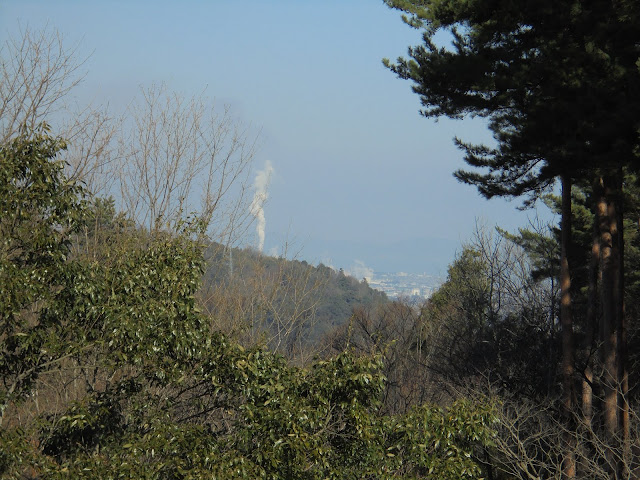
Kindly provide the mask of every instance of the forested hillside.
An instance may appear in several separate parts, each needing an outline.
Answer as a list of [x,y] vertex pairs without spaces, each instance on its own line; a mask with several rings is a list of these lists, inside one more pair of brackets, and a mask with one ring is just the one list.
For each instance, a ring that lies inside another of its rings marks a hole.
[[[204,101],[187,101],[161,90],[144,90],[142,108],[131,113],[136,119],[122,132],[97,113],[78,120],[60,137],[44,120],[73,84],[67,68],[73,58],[55,38],[26,30],[22,41],[7,45],[1,96],[0,191],[0,342],[0,477],[9,479],[80,478],[220,479],[369,478],[436,475],[443,478],[477,478],[482,469],[471,454],[491,441],[494,418],[489,401],[478,404],[461,400],[446,407],[424,404],[392,415],[381,410],[385,382],[380,355],[359,355],[349,348],[331,355],[320,338],[334,326],[349,320],[352,307],[384,305],[386,298],[340,272],[230,248],[251,222],[243,183],[251,158],[251,143],[243,143],[228,116],[209,119],[218,123],[202,123]],[[113,184],[119,199],[98,194]],[[199,174],[208,171],[203,188]],[[227,182],[240,184],[228,190]]]
[[[292,366],[278,353],[280,337],[263,342],[223,335],[217,326],[221,312],[217,307],[248,301],[231,290],[208,305],[211,311],[204,314],[197,299],[206,265],[200,223],[183,224],[181,231],[148,231],[123,215],[115,215],[112,202],[89,198],[84,189],[64,176],[64,164],[58,157],[66,146],[42,128],[18,136],[0,147],[0,208],[7,213],[0,224],[4,241],[0,266],[3,295],[0,304],[2,318],[0,475],[5,478],[267,478],[360,478],[433,473],[451,478],[475,477],[481,469],[470,457],[474,447],[491,441],[491,408],[460,401],[446,409],[425,405],[395,416],[381,414],[379,408],[385,382],[379,357],[354,355],[349,349],[324,361],[307,361],[305,367]],[[294,332],[274,330],[277,317],[267,316],[264,331],[293,337]],[[288,315],[287,295],[272,297],[284,309],[265,312],[269,315]],[[280,262],[279,268],[299,268],[304,265]],[[288,288],[285,277],[278,277],[280,287]],[[262,321],[262,312],[256,311],[256,322]],[[338,281],[350,281],[338,273]]]
[[[238,334],[242,338],[264,341],[273,349],[291,356],[299,355],[308,356],[322,351],[325,347],[325,337],[333,330],[347,323],[355,308],[374,308],[389,301],[385,294],[369,287],[367,283],[323,265],[314,266],[304,261],[267,256],[252,249],[227,248],[214,242],[205,251],[206,265],[200,297],[208,312],[220,321],[216,326],[227,333]],[[220,297],[234,297],[233,306],[222,307],[225,303]]]

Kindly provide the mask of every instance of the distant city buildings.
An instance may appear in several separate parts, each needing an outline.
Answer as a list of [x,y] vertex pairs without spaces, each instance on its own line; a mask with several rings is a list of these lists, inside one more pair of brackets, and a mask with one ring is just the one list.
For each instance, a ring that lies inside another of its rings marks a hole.
[[365,279],[372,288],[384,292],[389,297],[393,299],[403,298],[415,301],[422,301],[428,299],[433,293],[443,282],[442,278],[426,274],[415,274],[403,272],[392,273],[382,272],[374,272],[372,276]]

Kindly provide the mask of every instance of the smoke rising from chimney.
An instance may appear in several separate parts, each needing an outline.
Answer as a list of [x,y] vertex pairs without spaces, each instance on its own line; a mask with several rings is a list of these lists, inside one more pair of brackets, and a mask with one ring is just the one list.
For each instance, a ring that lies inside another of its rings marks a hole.
[[254,197],[250,207],[250,212],[257,219],[256,228],[258,239],[258,250],[262,253],[264,246],[266,221],[264,211],[264,205],[268,197],[268,188],[273,170],[271,162],[266,160],[264,169],[257,172],[254,182]]

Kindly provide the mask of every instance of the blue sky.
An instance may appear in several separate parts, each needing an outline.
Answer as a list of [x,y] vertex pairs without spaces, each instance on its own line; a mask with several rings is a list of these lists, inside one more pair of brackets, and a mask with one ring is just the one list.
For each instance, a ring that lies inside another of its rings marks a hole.
[[348,269],[358,260],[376,271],[405,271],[443,274],[463,241],[469,238],[478,218],[489,224],[511,229],[526,224],[529,213],[517,212],[518,201],[483,200],[472,187],[460,184],[450,174],[463,165],[461,152],[451,142],[456,135],[467,141],[488,141],[490,137],[481,121],[426,120],[419,115],[419,98],[411,92],[410,83],[397,79],[380,63],[383,56],[393,59],[406,53],[408,45],[420,43],[420,33],[403,24],[398,12],[388,9],[381,0],[181,1],[56,1],[0,0],[0,41],[23,27],[38,28],[44,25],[60,30],[70,45],[79,44],[79,54],[91,56],[85,65],[88,74],[76,93],[78,102],[110,103],[111,108],[123,108],[136,94],[140,86],[163,82],[173,89],[187,95],[202,93],[230,106],[235,116],[261,132],[256,169],[270,161],[274,169],[267,206],[265,251],[281,251],[286,241],[305,259]]

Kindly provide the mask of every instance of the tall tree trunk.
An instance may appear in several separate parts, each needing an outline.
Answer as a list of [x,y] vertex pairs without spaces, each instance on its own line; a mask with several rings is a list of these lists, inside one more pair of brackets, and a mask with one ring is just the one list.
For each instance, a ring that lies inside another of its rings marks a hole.
[[602,274],[602,286],[601,290],[602,298],[602,342],[603,374],[602,383],[604,400],[603,411],[603,421],[607,437],[608,446],[607,459],[611,473],[614,474],[618,471],[616,458],[618,425],[618,396],[617,327],[616,287],[619,283],[616,254],[618,249],[614,249],[614,244],[617,232],[615,204],[612,199],[611,177],[602,176],[598,185],[597,206],[597,213],[600,231],[600,259]]
[[599,238],[598,219],[594,217],[592,232],[592,245],[589,268],[588,303],[585,328],[584,344],[583,345],[584,351],[588,353],[583,375],[582,388],[582,408],[583,420],[587,426],[591,427],[593,419],[593,362],[594,342],[598,337],[598,297],[600,246]]
[[616,354],[617,358],[618,410],[618,429],[622,442],[622,459],[620,473],[620,478],[627,477],[630,455],[630,434],[628,392],[627,328],[626,321],[624,295],[625,290],[624,275],[624,201],[623,192],[624,172],[621,166],[616,176],[615,210],[617,230],[614,244],[615,248],[617,272],[615,289],[617,348]]
[[571,240],[571,178],[566,174],[561,177],[562,184],[561,227],[561,269],[560,274],[561,298],[560,313],[562,329],[562,357],[563,403],[565,418],[567,425],[567,432],[565,438],[565,448],[563,466],[563,478],[568,479],[575,478],[576,472],[575,449],[575,438],[572,433],[574,398],[574,356],[573,325],[571,307],[571,280],[568,256]]

